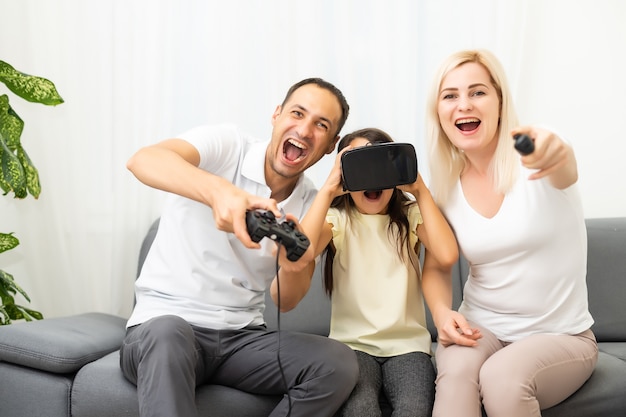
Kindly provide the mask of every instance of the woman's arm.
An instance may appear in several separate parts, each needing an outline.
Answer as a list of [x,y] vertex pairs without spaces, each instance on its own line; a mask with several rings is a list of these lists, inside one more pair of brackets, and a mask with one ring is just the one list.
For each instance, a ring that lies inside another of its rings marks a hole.
[[452,296],[451,273],[452,267],[440,264],[435,257],[434,258],[426,248],[422,276],[422,290],[427,304],[431,312],[433,320],[438,332],[438,341],[444,346],[455,344],[466,346],[473,346],[477,345],[476,340],[482,337],[480,330],[470,328],[466,320],[463,315],[451,309],[452,303]]
[[406,191],[410,192],[415,196],[422,215],[423,223],[417,227],[417,233],[425,248],[424,264],[422,271],[422,290],[437,329],[439,342],[444,346],[455,344],[467,346],[473,346],[477,344],[476,340],[482,337],[478,329],[471,329],[463,316],[452,309],[452,296],[451,271],[459,256],[457,241],[447,221],[436,204],[431,194],[419,174],[416,182],[407,187]]
[[528,178],[532,180],[547,177],[552,185],[558,189],[564,189],[570,186],[576,182],[578,178],[577,163],[573,148],[554,133],[545,129],[533,127],[520,127],[512,131],[511,136],[522,132],[528,135],[534,140],[535,146],[535,151],[522,157],[522,163],[525,167],[538,170]]

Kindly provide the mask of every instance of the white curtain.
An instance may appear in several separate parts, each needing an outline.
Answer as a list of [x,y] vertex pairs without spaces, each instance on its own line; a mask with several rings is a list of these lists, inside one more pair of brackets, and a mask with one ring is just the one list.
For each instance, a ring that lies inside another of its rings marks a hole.
[[[140,184],[125,168],[126,161],[139,147],[173,136],[194,125],[232,121],[260,137],[270,137],[270,116],[292,83],[309,76],[321,76],[341,87],[353,109],[343,133],[370,125],[385,129],[397,140],[416,144],[421,171],[427,180],[427,162],[423,156],[423,123],[425,92],[441,59],[457,49],[478,47],[492,49],[506,66],[522,122],[549,125],[569,138],[577,150],[586,214],[590,217],[626,216],[626,200],[620,166],[626,146],[623,133],[626,61],[626,3],[620,0],[482,1],[442,0],[247,0],[225,1],[201,0],[0,0],[0,58],[22,71],[52,79],[66,103],[53,108],[25,102],[0,87],[0,94],[9,93],[11,104],[26,123],[22,142],[39,170],[43,189],[39,200],[0,197],[0,232],[14,232],[22,243],[15,249],[0,255],[0,269],[10,272],[31,297],[29,307],[42,311],[47,318],[96,310],[126,316],[131,311],[138,252],[143,234],[159,213],[163,194]],[[313,179],[320,184],[334,157],[328,157],[310,171]]]

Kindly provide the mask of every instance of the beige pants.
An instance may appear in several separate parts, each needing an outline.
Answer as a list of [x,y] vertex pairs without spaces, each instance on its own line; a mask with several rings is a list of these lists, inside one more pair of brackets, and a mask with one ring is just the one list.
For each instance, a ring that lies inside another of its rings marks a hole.
[[438,346],[436,353],[437,370],[436,391],[433,417],[480,417],[482,404],[489,417],[528,417],[541,416],[540,410],[558,404],[578,389],[591,375],[597,361],[598,351],[595,337],[591,330],[575,335],[561,335],[539,334],[511,343],[500,342],[490,331],[471,323],[471,327],[479,327],[483,336],[476,348],[453,345],[448,347]]

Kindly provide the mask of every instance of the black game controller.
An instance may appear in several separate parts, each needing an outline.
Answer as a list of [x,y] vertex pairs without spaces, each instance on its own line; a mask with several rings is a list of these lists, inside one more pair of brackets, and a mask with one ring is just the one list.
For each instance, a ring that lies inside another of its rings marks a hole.
[[267,237],[284,246],[287,252],[287,258],[291,261],[297,261],[306,251],[310,243],[309,239],[295,228],[295,224],[291,221],[286,221],[278,224],[273,213],[269,211],[248,211],[246,214],[246,223],[249,235],[253,241],[258,243],[263,237]]
[[527,155],[533,152],[535,148],[533,140],[528,135],[524,134],[517,134],[512,137],[516,141],[514,146],[517,151],[522,155]]

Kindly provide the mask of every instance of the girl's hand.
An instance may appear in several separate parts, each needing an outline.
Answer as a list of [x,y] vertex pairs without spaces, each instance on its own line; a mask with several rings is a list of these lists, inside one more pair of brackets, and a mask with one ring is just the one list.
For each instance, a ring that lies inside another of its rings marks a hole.
[[344,191],[343,186],[341,164],[341,155],[352,147],[348,146],[338,152],[335,161],[330,173],[322,187],[320,188],[320,192],[326,192],[330,194],[331,198],[333,198],[347,193],[347,191]]
[[401,185],[397,187],[399,189],[405,192],[412,194],[417,201],[419,199],[419,195],[421,190],[427,187],[426,186],[421,176],[422,175],[418,173],[416,181],[410,184]]

